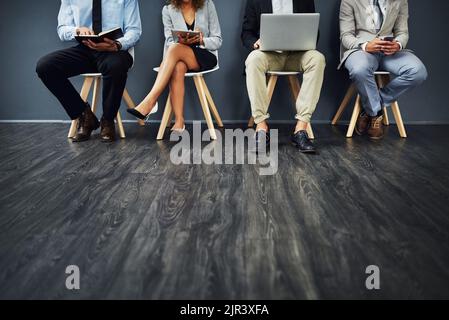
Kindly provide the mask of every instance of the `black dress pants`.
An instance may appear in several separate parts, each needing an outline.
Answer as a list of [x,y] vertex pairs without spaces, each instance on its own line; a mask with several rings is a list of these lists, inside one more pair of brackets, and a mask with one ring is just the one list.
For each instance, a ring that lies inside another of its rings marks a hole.
[[86,108],[85,102],[81,99],[80,95],[68,79],[71,77],[86,73],[101,73],[103,76],[103,119],[111,121],[115,119],[121,104],[122,95],[125,88],[128,71],[132,65],[133,59],[127,51],[111,52],[98,52],[90,49],[83,45],[78,46],[58,51],[41,58],[37,64],[36,72],[45,85],[56,97],[62,105],[72,120],[79,118]]

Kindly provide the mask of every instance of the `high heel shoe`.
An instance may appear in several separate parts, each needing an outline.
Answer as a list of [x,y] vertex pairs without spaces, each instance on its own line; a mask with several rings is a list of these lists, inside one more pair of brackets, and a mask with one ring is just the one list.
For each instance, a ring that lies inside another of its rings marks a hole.
[[127,112],[137,118],[141,120],[147,121],[151,115],[157,113],[158,111],[158,104],[157,102],[151,111],[148,115],[144,115],[140,113],[140,112],[135,109],[127,109]]
[[186,129],[185,124],[182,129],[176,129],[172,128],[171,131],[172,132],[179,134],[182,134],[185,130]]

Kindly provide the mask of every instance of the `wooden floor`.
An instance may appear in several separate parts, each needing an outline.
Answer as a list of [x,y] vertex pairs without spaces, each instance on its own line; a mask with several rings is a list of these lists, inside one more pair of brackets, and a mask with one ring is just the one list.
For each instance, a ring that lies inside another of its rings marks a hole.
[[[449,145],[446,126],[408,127],[410,139],[401,140],[392,126],[387,139],[379,143],[362,138],[344,139],[344,127],[315,126],[320,152],[318,156],[303,156],[288,144],[289,127],[282,127],[278,175],[259,177],[257,165],[203,165],[175,166],[169,161],[170,142],[154,142],[157,129],[154,125],[143,128],[127,124],[128,140],[107,146],[96,140],[78,145],[67,142],[67,124],[0,124],[0,298],[51,299],[114,298],[153,299],[310,299],[449,298]],[[65,289],[65,267],[72,264],[79,265],[81,272],[81,291],[73,292]],[[365,288],[365,267],[374,264],[381,268],[381,290],[372,292]]]

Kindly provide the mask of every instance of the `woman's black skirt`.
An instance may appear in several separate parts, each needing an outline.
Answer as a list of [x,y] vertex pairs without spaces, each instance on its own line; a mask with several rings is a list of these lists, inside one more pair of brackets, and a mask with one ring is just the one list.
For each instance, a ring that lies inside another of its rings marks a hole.
[[193,46],[191,47],[193,51],[197,61],[201,69],[195,72],[200,72],[207,71],[213,69],[217,66],[218,61],[216,56],[208,50],[201,48],[197,46]]

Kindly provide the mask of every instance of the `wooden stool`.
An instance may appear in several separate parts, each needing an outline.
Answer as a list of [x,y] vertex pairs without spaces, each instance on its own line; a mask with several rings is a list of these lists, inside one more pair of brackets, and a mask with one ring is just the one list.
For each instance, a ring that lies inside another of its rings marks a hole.
[[[275,87],[280,76],[284,76],[288,77],[289,85],[294,101],[296,102],[299,96],[301,88],[298,77],[299,72],[292,72],[272,71],[267,72],[268,82],[268,87],[267,85],[268,93],[269,103],[271,103]],[[314,132],[310,123],[307,128],[308,135],[310,139],[315,139]],[[255,118],[251,117],[248,123],[248,127],[250,128],[254,127],[254,119]]]
[[[94,84],[91,107],[93,112],[95,113],[97,108],[98,99],[101,83],[102,77],[102,73],[93,73],[91,74],[86,74],[80,75],[85,78],[80,94],[82,99],[86,102],[88,101],[88,97],[93,83]],[[121,116],[119,111],[117,114],[116,121],[118,127],[119,133],[119,137],[123,139],[126,138]],[[123,93],[123,98],[129,109],[130,108],[135,108],[135,105],[129,94],[126,88]],[[76,135],[78,124],[78,120],[73,120],[68,134],[68,138],[72,138]],[[146,123],[143,121],[139,121],[140,126]]]
[[[212,115],[213,115],[216,121],[217,125],[221,128],[224,126],[221,118],[218,112],[218,110],[214,102],[211,94],[204,79],[204,75],[207,74],[212,73],[219,70],[218,66],[213,69],[208,71],[198,72],[186,73],[185,78],[193,78],[197,91],[198,95],[203,111],[205,118],[210,134],[212,141],[217,139],[213,122]],[[174,114],[172,108],[170,94],[167,99],[167,100],[158,134],[157,136],[157,140],[163,140],[166,128],[170,125]],[[155,68],[154,71],[159,72],[159,68]]]
[[[357,92],[355,84],[351,84],[337,112],[332,121],[332,125],[336,125],[353,97]],[[354,132],[358,117],[362,109],[361,102],[361,98],[358,93],[349,126],[346,137],[349,138],[353,137]],[[398,102],[396,101],[392,103],[391,107],[398,129],[399,133],[402,138],[407,138],[407,134],[402,118]],[[383,88],[389,83],[390,79],[390,73],[383,71],[375,72],[376,81],[379,87],[379,88]],[[386,107],[383,108],[384,118],[384,125],[388,126],[390,124],[389,122],[388,111]]]

